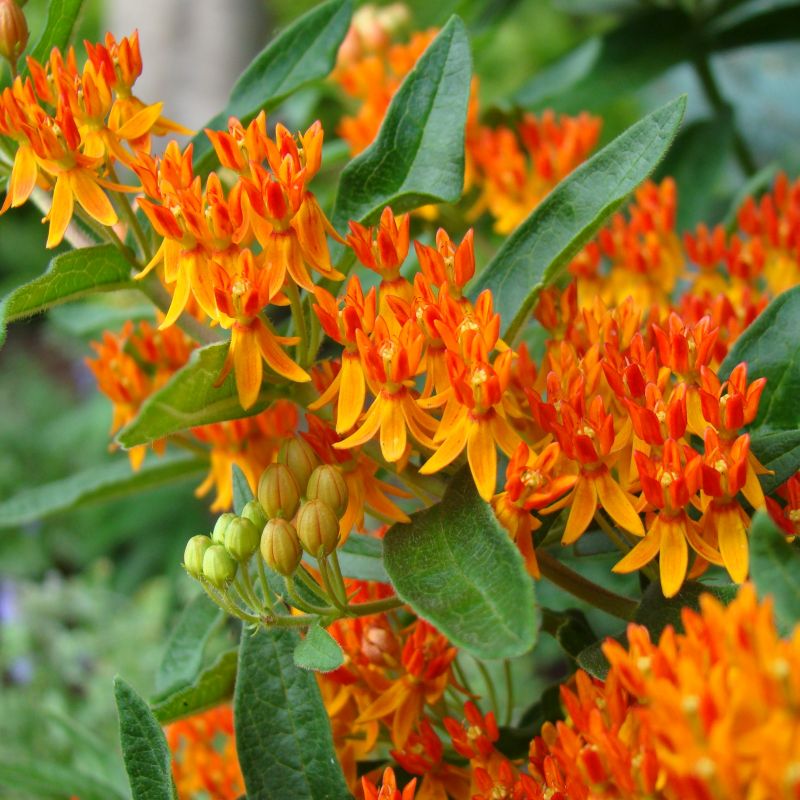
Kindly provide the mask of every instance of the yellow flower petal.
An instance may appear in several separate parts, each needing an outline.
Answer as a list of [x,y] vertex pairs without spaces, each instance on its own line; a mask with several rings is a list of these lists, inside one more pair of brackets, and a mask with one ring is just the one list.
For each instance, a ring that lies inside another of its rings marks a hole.
[[569,545],[576,541],[584,532],[591,522],[597,507],[597,495],[594,481],[580,475],[571,496],[572,504],[562,540],[562,544]]
[[390,463],[399,461],[405,453],[407,438],[406,425],[400,398],[393,396],[386,396],[382,405],[380,424],[380,445],[384,458]]
[[662,529],[660,553],[660,574],[662,590],[665,597],[673,597],[679,590],[685,578],[688,565],[688,546],[683,530],[683,526],[676,520],[662,520],[658,518],[655,523]]
[[366,393],[366,388],[363,370],[357,354],[344,353],[340,373],[341,379],[337,409],[336,432],[340,434],[350,430],[356,423],[363,409]]
[[479,420],[472,425],[469,431],[467,441],[467,452],[469,465],[477,488],[480,495],[486,502],[490,501],[495,492],[497,477],[497,457],[495,441],[492,436],[490,420]]
[[651,561],[658,554],[661,544],[661,527],[654,523],[650,530],[642,540],[638,542],[634,548],[618,562],[613,566],[612,571],[616,573],[628,573],[640,569]]
[[463,424],[455,428],[448,437],[441,444],[433,455],[422,466],[419,470],[420,474],[432,474],[442,469],[453,461],[463,450],[466,444],[468,431],[470,427],[475,423],[465,420]]
[[69,184],[69,180],[66,174],[62,174],[56,179],[51,208],[46,218],[49,219],[49,229],[46,247],[50,249],[58,245],[62,240],[73,214],[74,206],[73,194]]
[[716,528],[718,536],[720,552],[725,566],[731,577],[735,582],[740,583],[746,579],[749,568],[749,560],[748,541],[745,526],[738,508],[733,505],[716,515]]
[[261,353],[269,366],[277,373],[294,382],[306,382],[310,380],[310,376],[285,353],[274,336],[259,319],[254,327]]
[[640,518],[630,498],[622,489],[606,470],[595,478],[595,483],[599,500],[603,508],[616,523],[626,530],[639,536],[644,536],[645,532]]
[[77,168],[69,171],[68,175],[71,189],[79,203],[90,216],[102,225],[109,227],[117,223],[118,218],[110,201],[105,193],[97,184],[95,174],[86,169]]
[[258,398],[263,376],[263,364],[256,335],[252,330],[235,327],[232,332],[231,342],[230,346],[233,354],[233,365],[238,395],[242,407],[246,410],[253,406]]

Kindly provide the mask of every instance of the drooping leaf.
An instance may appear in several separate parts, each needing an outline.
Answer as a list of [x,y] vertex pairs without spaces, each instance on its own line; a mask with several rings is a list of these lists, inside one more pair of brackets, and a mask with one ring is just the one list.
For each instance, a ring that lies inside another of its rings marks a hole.
[[653,171],[673,141],[685,111],[686,99],[683,95],[648,115],[627,130],[562,181],[504,243],[491,262],[477,278],[472,289],[473,297],[487,288],[493,292],[495,310],[502,315],[506,338],[513,339],[531,311],[539,291],[556,280],[572,259],[593,236],[608,217],[619,208],[633,190]]
[[[717,585],[688,581],[683,584],[679,593],[671,598],[664,598],[659,585],[652,584],[646,589],[632,621],[647,627],[652,641],[657,641],[665,628],[670,624],[678,631],[682,631],[681,610],[686,607],[696,611],[700,609],[699,601],[701,594],[711,594],[726,605],[735,597],[737,588],[734,584]],[[581,652],[577,658],[579,666],[594,676],[604,679],[608,671],[609,664],[602,652],[602,642],[597,642]],[[627,640],[627,636],[623,633],[613,638],[625,644]]]
[[282,800],[289,797],[319,800],[345,800],[350,798],[334,749],[330,723],[313,673],[294,666],[293,654],[299,642],[297,631],[281,628],[268,630],[260,629],[254,634],[244,631],[240,647],[239,670],[235,693],[235,722],[237,749],[248,797],[254,800]]
[[461,194],[464,174],[464,132],[471,77],[471,59],[467,35],[461,19],[453,17],[443,28],[408,75],[392,100],[376,140],[347,166],[342,173],[332,218],[334,227],[345,232],[348,220],[372,223],[385,205],[390,205],[397,214],[427,203],[457,201]]
[[254,495],[244,473],[238,465],[234,464],[232,468],[233,502],[234,513],[241,514],[246,504],[254,499]]
[[191,684],[183,686],[162,697],[152,705],[152,711],[156,719],[163,725],[186,716],[190,716],[229,700],[233,695],[237,669],[237,651],[233,649],[223,653],[209,666],[200,673]]
[[113,683],[119,719],[120,734],[123,756],[130,783],[133,800],[178,800],[172,777],[170,763],[170,752],[162,729],[146,702],[121,678],[117,677]]
[[750,549],[750,576],[760,597],[773,596],[776,620],[783,634],[788,635],[800,619],[800,552],[795,545],[789,543],[786,537],[778,528],[765,510],[760,510],[754,515],[749,535]]
[[56,256],[52,259],[47,270],[44,274],[14,291],[4,299],[0,307],[0,321],[7,323],[39,313],[55,305],[77,299],[94,292],[115,290],[132,286],[131,267],[114,245],[103,245],[65,252]]
[[56,47],[64,51],[70,42],[77,27],[84,0],[51,0],[48,4],[47,18],[43,32],[30,53],[33,58],[42,63],[49,58],[52,48]]
[[292,386],[277,376],[270,375],[253,407],[245,411],[239,402],[234,375],[230,374],[220,386],[214,386],[226,359],[228,343],[207,346],[195,351],[186,366],[180,370],[160,389],[149,396],[135,419],[119,433],[117,440],[126,448],[146,443],[194,427],[253,415],[262,411],[280,396],[287,396],[290,391],[302,392],[302,385]]
[[168,456],[161,459],[148,460],[137,472],[133,472],[126,457],[102,466],[93,467],[63,479],[36,487],[25,489],[0,504],[0,528],[23,525],[63,511],[95,502],[107,501],[199,475],[208,469],[208,462],[204,459],[181,456]]
[[[335,63],[339,47],[348,29],[352,12],[352,0],[329,0],[315,6],[283,31],[262,50],[240,76],[233,88],[226,108],[206,124],[203,128],[226,129],[228,118],[233,115],[246,123],[263,109],[270,109],[299,89],[328,75]],[[215,156],[213,148],[202,130],[193,140],[196,170],[203,173],[210,168]]]
[[800,286],[796,286],[775,298],[734,343],[719,371],[721,378],[727,378],[734,367],[743,360],[748,365],[748,382],[760,377],[767,377],[767,382],[760,400],[759,411],[753,427],[761,433],[784,431],[796,431],[798,427],[797,399],[800,394],[800,338],[796,335],[800,327]]
[[324,673],[335,670],[344,663],[344,656],[341,648],[334,638],[318,623],[309,627],[307,634],[296,646],[293,657],[295,665],[300,668]]
[[515,657],[529,651],[536,641],[539,622],[532,581],[526,573],[520,554],[498,522],[490,506],[480,498],[468,470],[463,470],[453,479],[441,503],[411,516],[411,523],[393,525],[384,538],[384,561],[386,570],[399,596],[421,616],[431,622],[455,644],[482,658],[494,659]]
[[205,594],[201,592],[184,609],[169,637],[156,675],[155,686],[158,695],[163,695],[192,682],[197,676],[202,666],[204,650],[209,638],[217,626],[223,613],[211,602]]
[[49,800],[66,796],[76,796],[84,800],[126,800],[126,796],[116,788],[97,776],[90,775],[71,767],[39,759],[11,758],[4,757],[0,762],[0,786],[14,792],[14,796],[23,796],[32,800],[38,799]]

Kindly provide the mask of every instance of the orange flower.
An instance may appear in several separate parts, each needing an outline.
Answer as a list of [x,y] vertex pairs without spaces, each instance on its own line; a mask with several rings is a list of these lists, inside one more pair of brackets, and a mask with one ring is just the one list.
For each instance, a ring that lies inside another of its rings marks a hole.
[[366,776],[362,777],[362,786],[365,800],[413,800],[415,796],[416,778],[412,779],[405,787],[402,792],[398,789],[394,772],[391,767],[387,767],[383,773],[381,785],[377,786]]

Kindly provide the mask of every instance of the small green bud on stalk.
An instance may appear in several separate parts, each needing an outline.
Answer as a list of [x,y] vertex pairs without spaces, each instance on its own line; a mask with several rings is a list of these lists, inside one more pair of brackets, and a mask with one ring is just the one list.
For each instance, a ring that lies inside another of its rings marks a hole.
[[217,520],[213,530],[211,537],[215,545],[216,544],[224,545],[225,539],[225,534],[228,526],[232,520],[236,518],[236,515],[230,512],[225,512]]
[[226,529],[224,546],[228,553],[237,561],[241,563],[247,562],[258,549],[260,537],[258,530],[250,520],[239,517],[235,517],[228,525]]
[[268,519],[277,518],[291,519],[296,513],[300,500],[300,488],[297,481],[287,465],[276,463],[268,466],[261,475],[258,488],[258,500]]
[[203,574],[203,561],[205,553],[213,543],[211,538],[206,535],[195,535],[188,540],[184,553],[184,567],[189,574],[196,579],[200,579]]
[[260,545],[261,554],[265,562],[272,570],[286,577],[293,575],[300,563],[302,556],[302,548],[296,530],[290,522],[277,518],[269,521],[264,528],[261,538]]
[[306,441],[298,437],[285,440],[279,451],[278,462],[286,465],[293,474],[301,488],[306,486],[312,472],[318,465],[319,461],[314,451]]
[[15,0],[0,0],[0,53],[11,65],[12,71],[15,75],[17,62],[28,42],[29,34],[27,22],[20,3]]
[[237,563],[222,545],[215,544],[206,549],[203,559],[203,576],[212,586],[224,592],[235,578],[237,570]]
[[268,520],[268,519],[261,506],[256,500],[251,500],[244,507],[241,514],[241,518],[249,520],[256,527],[257,531],[262,531]]
[[349,494],[347,485],[340,469],[332,465],[324,464],[319,466],[312,472],[307,485],[306,496],[309,500],[318,499],[326,503],[334,512],[339,519],[343,516],[348,504]]
[[339,525],[337,517],[333,510],[323,501],[319,499],[314,499],[308,501],[301,506],[296,519],[296,528],[301,543],[306,551],[316,558],[320,551],[325,555],[330,554],[337,546],[339,539]]

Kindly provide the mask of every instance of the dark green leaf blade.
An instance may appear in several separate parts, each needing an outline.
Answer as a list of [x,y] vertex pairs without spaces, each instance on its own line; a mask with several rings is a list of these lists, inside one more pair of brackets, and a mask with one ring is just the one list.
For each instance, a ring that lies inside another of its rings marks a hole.
[[235,724],[237,748],[248,797],[254,800],[282,800],[289,797],[319,800],[349,800],[350,796],[335,754],[329,720],[313,673],[296,667],[292,658],[300,638],[295,630],[283,628],[243,633],[240,649],[239,670],[235,693]]
[[754,431],[751,438],[751,449],[764,467],[773,474],[761,475],[760,479],[764,492],[771,493],[779,486],[800,469],[800,429],[763,433],[758,430]]
[[42,312],[56,305],[81,298],[91,293],[132,287],[131,266],[114,245],[102,245],[67,252],[56,256],[51,260],[47,270],[44,274],[14,291],[4,299],[0,307],[0,322],[10,322]]
[[349,220],[372,222],[385,205],[391,205],[395,213],[411,210],[425,203],[438,202],[455,202],[461,195],[464,173],[464,132],[471,77],[471,57],[467,35],[461,19],[453,17],[434,39],[394,96],[376,140],[343,170],[332,217],[334,227],[343,232]]
[[322,672],[330,672],[341,666],[344,662],[344,656],[340,646],[332,636],[323,628],[319,624],[311,625],[305,637],[300,641],[295,649],[293,657],[295,665],[301,669]]
[[750,548],[750,575],[760,597],[772,596],[774,600],[775,615],[780,629],[787,636],[800,620],[800,551],[788,541],[786,537],[778,528],[765,510],[758,510],[753,518],[749,536]]
[[152,711],[157,720],[164,725],[183,717],[199,713],[229,700],[233,695],[237,669],[237,650],[233,649],[223,653],[208,667],[202,671],[192,683],[179,688],[162,697],[152,704]]
[[684,114],[687,99],[683,95],[640,120],[563,180],[504,243],[492,261],[478,277],[472,289],[473,298],[486,288],[492,291],[496,310],[501,314],[505,328],[505,337],[512,339],[524,322],[534,303],[539,290],[555,281],[571,260],[591,238],[610,215],[619,208],[633,190],[654,170],[673,140]]
[[528,652],[535,644],[539,622],[532,581],[526,572],[520,554],[498,522],[490,506],[480,498],[468,470],[463,470],[454,478],[440,504],[413,515],[410,523],[393,525],[384,538],[384,565],[398,594],[421,616],[431,622],[454,643],[480,658],[494,659],[515,657]]
[[[206,124],[203,128],[226,129],[229,116],[238,117],[245,124],[261,110],[273,108],[294,92],[312,82],[324,78],[333,69],[340,45],[348,29],[352,12],[352,0],[328,0],[315,6],[283,31],[261,51],[240,76],[233,88],[226,108]],[[201,172],[207,171],[214,159],[214,150],[202,131],[193,140],[196,171]]]
[[170,753],[163,731],[144,700],[121,678],[117,677],[114,682],[115,697],[119,716],[120,734],[123,756],[131,787],[133,800],[174,800],[178,797],[173,783],[170,765]]
[[800,286],[796,286],[775,298],[734,343],[719,371],[720,378],[727,378],[734,367],[743,360],[748,365],[748,382],[760,377],[767,377],[767,382],[760,400],[759,411],[753,427],[761,433],[781,431],[796,431],[798,427],[797,399],[800,394],[800,337],[796,334],[800,328]]
[[77,27],[78,20],[85,0],[49,0],[47,16],[44,30],[30,54],[35,59],[41,63],[48,59],[52,48],[56,47],[64,51],[70,42]]
[[36,487],[24,489],[14,496],[0,503],[0,528],[26,524],[63,511],[95,502],[106,501],[203,474],[209,468],[206,459],[169,456],[164,458],[146,462],[137,472],[133,472],[127,459],[120,459],[109,464],[91,468],[63,479]]
[[241,514],[246,504],[254,499],[254,495],[251,489],[244,473],[238,465],[234,464],[232,468],[233,504],[235,514]]
[[222,617],[222,612],[208,598],[204,593],[200,593],[185,607],[170,635],[156,674],[155,687],[158,695],[163,695],[192,682],[197,676],[202,666],[203,654],[206,643]]

